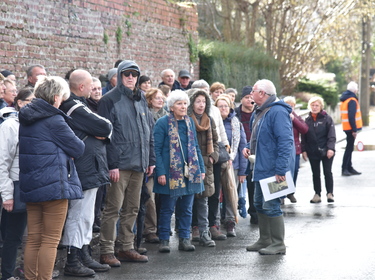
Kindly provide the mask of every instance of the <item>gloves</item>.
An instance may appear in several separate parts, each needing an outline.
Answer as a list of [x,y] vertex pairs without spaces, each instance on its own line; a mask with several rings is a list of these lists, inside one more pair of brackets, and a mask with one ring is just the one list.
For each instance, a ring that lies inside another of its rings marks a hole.
[[242,218],[246,218],[247,216],[246,201],[244,197],[240,197],[238,203],[239,214]]

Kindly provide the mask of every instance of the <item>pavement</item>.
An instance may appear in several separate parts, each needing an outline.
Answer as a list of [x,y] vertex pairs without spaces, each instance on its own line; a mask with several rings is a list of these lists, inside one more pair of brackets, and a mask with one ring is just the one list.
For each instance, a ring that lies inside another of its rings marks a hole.
[[[258,237],[258,226],[249,224],[249,215],[246,219],[240,218],[236,227],[237,237],[215,242],[217,246],[213,248],[202,247],[196,243],[196,252],[184,252],[178,251],[178,238],[175,233],[171,238],[171,253],[163,254],[158,252],[158,244],[142,244],[148,251],[149,263],[122,263],[121,268],[112,268],[108,273],[97,273],[95,279],[206,279],[224,280],[231,279],[241,280],[260,279],[286,280],[295,279],[328,279],[332,280],[351,279],[375,279],[375,227],[374,223],[375,211],[375,185],[371,180],[375,165],[375,150],[353,151],[353,164],[355,169],[362,172],[360,176],[341,177],[341,165],[345,144],[345,135],[341,129],[341,125],[336,125],[337,138],[336,153],[333,165],[335,203],[328,203],[323,195],[321,204],[310,204],[310,200],[314,195],[311,170],[309,163],[302,162],[297,183],[296,193],[297,203],[293,204],[287,199],[283,207],[285,223],[285,243],[287,247],[286,255],[266,256],[260,255],[256,252],[247,252],[244,247],[255,242]],[[370,127],[365,127],[357,138],[367,145],[373,145],[375,141],[375,110],[371,110]],[[58,279],[71,280],[77,280],[82,278],[60,276]],[[98,248],[95,244],[94,257],[98,257]],[[60,250],[61,257],[65,254],[64,250]]]

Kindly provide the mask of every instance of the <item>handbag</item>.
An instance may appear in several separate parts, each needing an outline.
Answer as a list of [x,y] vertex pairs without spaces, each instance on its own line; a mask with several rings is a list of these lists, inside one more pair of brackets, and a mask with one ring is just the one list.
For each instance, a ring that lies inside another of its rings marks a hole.
[[22,202],[20,199],[20,186],[19,181],[13,181],[14,188],[13,197],[13,208],[12,213],[16,213],[25,212],[26,210],[26,203]]
[[230,156],[227,150],[225,145],[221,142],[218,143],[219,149],[219,157],[217,163],[221,164],[228,161],[229,159],[230,161]]

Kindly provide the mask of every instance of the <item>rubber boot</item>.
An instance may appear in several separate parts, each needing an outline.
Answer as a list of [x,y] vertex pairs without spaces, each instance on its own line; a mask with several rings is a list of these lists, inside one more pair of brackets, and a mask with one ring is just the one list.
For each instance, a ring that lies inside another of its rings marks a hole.
[[263,248],[265,248],[271,244],[271,235],[270,230],[269,217],[268,216],[264,214],[258,213],[259,234],[260,235],[258,241],[251,245],[246,247],[247,252],[248,251],[258,251]]
[[282,215],[281,216],[275,217],[269,217],[269,220],[271,235],[272,244],[267,247],[260,250],[258,251],[262,255],[270,255],[285,254],[286,252],[286,247],[284,243],[285,230],[284,219]]
[[79,261],[78,256],[78,249],[74,247],[69,247],[67,250],[67,260],[64,269],[64,275],[70,276],[85,277],[90,277],[94,275],[95,275],[95,271],[87,267],[86,267]]
[[92,258],[91,253],[91,249],[89,245],[84,245],[78,252],[79,259],[83,265],[95,271],[96,272],[105,272],[109,270],[110,268],[111,267],[107,264],[101,264],[93,259]]
[[179,245],[178,249],[180,250],[187,251],[193,251],[195,250],[195,246],[191,244],[191,242],[189,238],[179,238]]

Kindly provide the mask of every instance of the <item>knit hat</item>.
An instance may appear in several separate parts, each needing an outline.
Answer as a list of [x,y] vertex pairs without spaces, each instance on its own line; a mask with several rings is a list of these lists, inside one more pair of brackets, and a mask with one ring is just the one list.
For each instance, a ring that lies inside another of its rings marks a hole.
[[245,86],[242,90],[242,92],[241,99],[248,95],[252,92],[252,86]]
[[113,76],[117,74],[117,68],[113,68],[109,70],[107,76],[109,81],[110,80],[111,80]]

